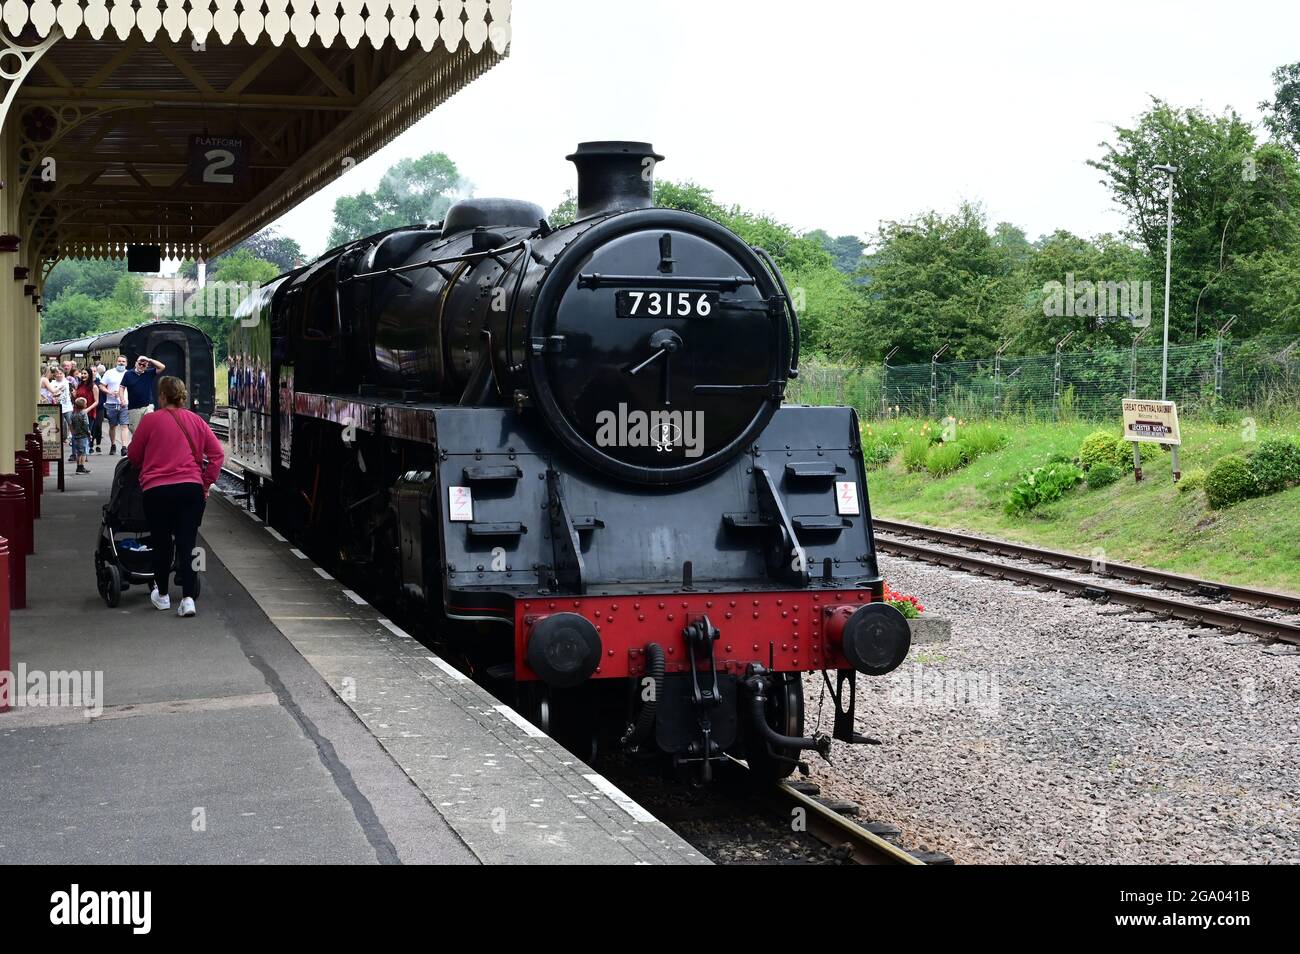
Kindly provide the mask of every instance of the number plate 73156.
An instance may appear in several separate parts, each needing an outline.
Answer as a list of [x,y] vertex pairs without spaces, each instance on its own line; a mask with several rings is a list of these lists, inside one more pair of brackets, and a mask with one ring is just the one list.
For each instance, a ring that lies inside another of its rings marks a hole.
[[616,315],[621,318],[707,318],[714,314],[718,306],[719,293],[715,291],[665,290],[646,290],[625,289],[616,291]]

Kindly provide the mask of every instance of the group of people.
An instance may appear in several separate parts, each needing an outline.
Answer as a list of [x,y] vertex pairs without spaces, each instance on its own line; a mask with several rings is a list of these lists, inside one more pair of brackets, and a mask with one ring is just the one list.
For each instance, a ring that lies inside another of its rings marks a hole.
[[166,369],[163,363],[147,356],[138,356],[134,368],[128,369],[128,357],[119,354],[113,368],[109,369],[103,363],[77,368],[75,361],[52,362],[40,380],[40,397],[43,402],[59,404],[64,422],[64,431],[70,444],[69,463],[76,463],[76,474],[90,474],[86,461],[93,454],[102,453],[103,432],[106,423],[109,434],[110,456],[117,454],[119,445],[124,453],[143,417],[154,408],[158,375]]
[[60,405],[78,474],[90,473],[85,463],[92,453],[102,453],[103,426],[108,425],[111,457],[121,451],[138,475],[153,561],[152,605],[159,610],[170,610],[169,579],[174,559],[183,594],[176,613],[183,617],[195,616],[196,572],[192,557],[209,490],[219,476],[225,453],[206,421],[189,409],[186,383],[174,376],[159,376],[166,365],[150,357],[140,356],[130,370],[126,356],[118,355],[114,368],[88,364],[79,370],[74,362],[52,363],[40,380],[41,401]]

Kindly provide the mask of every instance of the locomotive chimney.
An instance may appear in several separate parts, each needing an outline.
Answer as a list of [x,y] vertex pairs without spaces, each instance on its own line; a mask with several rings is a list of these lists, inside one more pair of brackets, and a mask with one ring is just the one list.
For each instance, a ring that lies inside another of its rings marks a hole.
[[626,141],[596,141],[580,143],[576,151],[565,158],[575,163],[578,175],[578,219],[619,211],[650,207],[652,203],[654,165],[665,157],[655,152],[650,143]]

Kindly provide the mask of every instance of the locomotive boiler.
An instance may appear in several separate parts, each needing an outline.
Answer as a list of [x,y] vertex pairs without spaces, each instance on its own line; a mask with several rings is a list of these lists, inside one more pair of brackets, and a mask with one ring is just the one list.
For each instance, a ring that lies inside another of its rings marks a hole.
[[503,199],[466,199],[436,225],[398,229],[350,243],[273,282],[245,301],[233,326],[230,351],[230,448],[263,518],[404,621],[583,757],[603,746],[665,756],[706,775],[718,759],[735,755],[766,777],[789,775],[805,749],[829,754],[830,737],[805,734],[801,673],[824,670],[836,705],[834,738],[864,742],[853,730],[855,676],[887,674],[910,648],[906,621],[882,598],[856,414],[851,408],[782,406],[786,382],[798,373],[799,327],[793,301],[772,258],[709,218],[653,206],[653,170],[660,157],[647,143],[584,142],[570,157],[579,171],[575,222],[553,228],[534,203]]

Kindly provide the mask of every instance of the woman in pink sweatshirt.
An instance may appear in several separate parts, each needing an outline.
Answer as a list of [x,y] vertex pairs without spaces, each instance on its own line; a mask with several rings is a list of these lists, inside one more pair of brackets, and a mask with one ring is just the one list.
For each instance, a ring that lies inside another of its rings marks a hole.
[[173,541],[177,552],[182,593],[178,616],[195,616],[194,594],[196,575],[193,556],[208,493],[219,474],[225,454],[207,422],[187,408],[188,396],[185,384],[175,376],[164,376],[157,384],[158,409],[143,416],[133,435],[128,458],[137,467],[154,560],[154,587],[150,599],[158,610],[169,610],[168,579],[173,558]]

